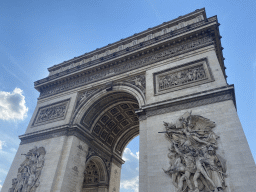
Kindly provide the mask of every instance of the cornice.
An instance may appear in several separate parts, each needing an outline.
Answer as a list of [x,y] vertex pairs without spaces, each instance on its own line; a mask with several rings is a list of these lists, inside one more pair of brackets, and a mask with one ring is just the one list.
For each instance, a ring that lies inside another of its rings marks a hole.
[[235,108],[236,106],[236,102],[235,98],[234,85],[230,85],[226,86],[201,92],[184,96],[182,97],[172,99],[159,102],[143,106],[136,112],[139,116],[140,121],[141,120],[145,120],[148,116],[149,117],[162,114],[191,108],[200,106],[207,105],[224,101],[231,100],[233,101]]
[[48,129],[31,133],[29,133],[19,136],[19,138],[21,141],[20,145],[22,145],[39,141],[58,137],[65,136],[74,136],[83,141],[91,148],[95,151],[96,151],[98,155],[105,159],[109,161],[113,158],[121,164],[125,163],[124,162],[121,157],[112,152],[110,149],[105,147],[105,145],[99,142],[89,133],[78,125],[74,125],[71,129],[69,124],[65,125]]
[[105,51],[113,49],[118,47],[118,46],[126,44],[138,39],[143,38],[150,34],[153,34],[160,31],[164,28],[167,28],[185,21],[187,21],[200,15],[202,15],[204,19],[208,18],[206,17],[205,8],[201,8],[203,9],[198,9],[193,12],[187,14],[183,16],[180,16],[177,18],[167,22],[163,22],[163,23],[159,25],[148,29],[139,33],[135,33],[135,34],[131,36],[120,40],[116,42],[95,50],[85,54],[78,57],[74,57],[74,58],[59,64],[53,66],[47,69],[50,71],[56,70],[57,68],[65,66],[71,63],[76,62],[87,57],[91,57],[96,54],[104,53]]
[[[209,25],[217,25],[217,20],[216,16],[204,20],[193,24],[165,34],[144,42],[135,45],[107,56],[88,62],[66,70],[62,72],[49,76],[46,78],[39,80],[34,83],[36,89],[40,91],[41,86],[53,81],[62,79],[73,74],[74,75],[82,75],[81,72],[85,73],[84,75],[107,68],[114,65],[118,65],[123,62],[127,60],[137,59],[139,57],[145,54],[149,54],[151,49],[159,49],[160,44],[169,40],[175,41],[179,41],[184,38],[189,39],[190,34],[185,36],[189,36],[181,38],[182,34],[189,33],[193,33],[197,30],[205,27],[209,28]],[[179,37],[180,39],[174,39]],[[131,54],[136,53],[133,55]]]
[[62,92],[73,89],[77,87],[95,82],[101,80],[124,73],[130,71],[146,66],[148,66],[155,63],[175,56],[195,50],[206,46],[213,45],[214,43],[210,29],[206,29],[206,31],[199,34],[198,33],[191,35],[189,39],[181,39],[178,41],[167,42],[160,47],[153,48],[143,53],[139,54],[133,58],[125,58],[123,62],[118,63],[111,65],[107,68],[101,68],[100,70],[72,76],[65,79],[56,81],[40,87],[40,98],[47,97]]

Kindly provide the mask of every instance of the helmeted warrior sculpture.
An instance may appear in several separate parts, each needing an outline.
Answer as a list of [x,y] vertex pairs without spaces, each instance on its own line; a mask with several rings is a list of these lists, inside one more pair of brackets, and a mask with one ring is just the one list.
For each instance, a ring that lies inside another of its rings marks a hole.
[[177,120],[175,124],[164,122],[164,124],[166,131],[159,133],[165,133],[167,139],[171,142],[171,146],[169,149],[168,157],[170,160],[170,165],[168,169],[163,171],[172,178],[172,182],[177,189],[177,192],[199,192],[222,191],[225,189],[225,177],[227,177],[226,170],[226,161],[219,155],[215,153],[218,148],[217,143],[218,136],[211,130],[216,126],[215,123],[206,118],[186,112]]
[[26,154],[22,154],[26,156],[26,158],[18,170],[17,178],[12,179],[12,188],[9,189],[9,192],[35,192],[40,183],[39,179],[41,174],[42,169],[44,165],[44,157],[46,153],[44,147],[40,147],[38,148],[36,147],[32,149]]

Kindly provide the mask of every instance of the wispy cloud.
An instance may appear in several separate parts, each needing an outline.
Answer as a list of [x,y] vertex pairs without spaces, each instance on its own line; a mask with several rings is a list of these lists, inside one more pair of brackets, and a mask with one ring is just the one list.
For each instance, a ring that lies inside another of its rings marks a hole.
[[125,189],[132,190],[135,192],[139,192],[139,176],[136,177],[129,180],[125,180],[121,181],[121,188]]
[[25,98],[22,93],[23,92],[21,89],[17,88],[16,87],[12,93],[8,92],[0,91],[0,119],[5,120],[22,120],[26,117],[28,109],[25,104]]
[[138,192],[139,188],[138,189],[139,185],[139,152],[137,152],[133,153],[130,149],[131,148],[125,148],[122,159],[123,158],[125,160],[125,164],[122,166],[121,181],[121,186],[120,184],[121,190],[119,191],[128,192]]
[[[2,189],[2,185],[0,183],[0,191]],[[2,183],[1,179],[0,182],[1,183]]]
[[139,159],[139,152],[134,153],[136,154],[132,153],[132,152],[129,148],[125,148],[123,156],[123,158],[125,161],[129,161],[130,160],[129,156],[131,156],[137,159],[138,161]]
[[2,149],[5,144],[5,142],[0,140],[0,150],[2,150]]

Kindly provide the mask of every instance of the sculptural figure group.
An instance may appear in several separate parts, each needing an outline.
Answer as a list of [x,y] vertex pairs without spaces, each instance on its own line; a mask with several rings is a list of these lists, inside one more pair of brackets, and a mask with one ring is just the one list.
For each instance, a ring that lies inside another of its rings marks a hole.
[[12,186],[9,190],[9,192],[35,192],[40,183],[39,180],[41,173],[41,171],[44,165],[44,157],[46,152],[45,151],[44,147],[40,147],[38,148],[36,147],[32,149],[26,154],[22,154],[26,156],[26,158],[20,166],[18,170],[17,178],[12,179]]
[[211,130],[215,127],[215,123],[201,116],[191,114],[191,112],[186,112],[177,120],[175,124],[164,122],[166,136],[172,145],[169,149],[168,157],[170,160],[170,165],[168,169],[163,171],[171,177],[173,185],[177,188],[177,192],[204,192],[223,191],[225,188],[225,177],[227,177],[226,170],[226,161],[219,155],[215,152],[218,148],[217,142],[218,136]]

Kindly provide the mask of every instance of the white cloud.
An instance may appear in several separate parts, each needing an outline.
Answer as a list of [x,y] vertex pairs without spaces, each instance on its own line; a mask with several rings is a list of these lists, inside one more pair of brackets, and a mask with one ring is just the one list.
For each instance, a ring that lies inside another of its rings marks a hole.
[[129,156],[133,156],[132,157],[137,159],[138,161],[139,159],[139,152],[134,153],[136,154],[132,153],[132,152],[129,148],[125,148],[123,156],[123,158],[125,161],[129,161],[130,160]]
[[22,120],[26,117],[28,109],[25,104],[25,98],[22,94],[23,91],[21,89],[17,88],[16,87],[12,93],[8,92],[0,91],[0,119],[5,120]]
[[7,175],[8,171],[4,169],[0,168],[0,173],[6,175]]
[[129,180],[127,180],[121,181],[121,188],[125,189],[134,190],[134,192],[139,192],[139,176],[136,177]]
[[5,142],[0,140],[0,150],[2,150],[2,149],[5,144]]

